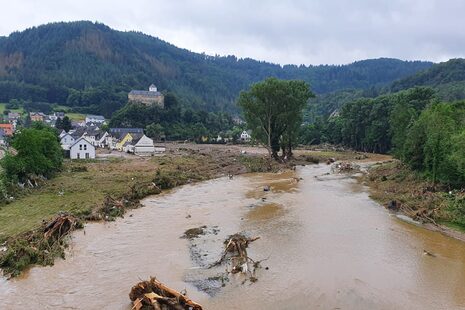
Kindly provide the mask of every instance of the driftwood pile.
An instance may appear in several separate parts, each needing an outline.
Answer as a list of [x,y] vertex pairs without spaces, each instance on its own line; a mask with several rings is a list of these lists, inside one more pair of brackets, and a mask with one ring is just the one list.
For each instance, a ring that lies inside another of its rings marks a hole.
[[44,229],[43,228],[44,234],[44,238],[47,240],[60,240],[74,230],[78,224],[78,220],[74,216],[64,213],[60,214],[54,219],[48,223],[46,223]]
[[395,200],[391,200],[387,205],[387,208],[394,211],[400,211],[409,217],[416,221],[423,223],[431,223],[437,225],[434,219],[435,215],[439,208],[428,209],[430,208],[424,208],[414,209],[405,204]]
[[219,265],[226,261],[230,262],[231,269],[227,271],[233,274],[241,272],[250,275],[252,281],[256,280],[255,275],[255,269],[260,266],[260,261],[255,261],[248,256],[247,251],[248,245],[252,242],[257,240],[261,237],[249,238],[241,234],[234,234],[228,238],[225,242],[225,248],[223,253],[221,257],[213,266]]
[[152,276],[149,281],[143,281],[133,286],[129,295],[130,299],[133,303],[133,310],[147,309],[162,310],[202,310],[202,306],[189,299],[186,295],[168,287]]

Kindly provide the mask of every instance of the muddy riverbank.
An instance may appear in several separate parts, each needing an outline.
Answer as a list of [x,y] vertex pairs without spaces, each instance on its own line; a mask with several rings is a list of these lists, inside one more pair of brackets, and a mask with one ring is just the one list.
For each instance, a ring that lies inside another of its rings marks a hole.
[[[459,309],[465,308],[465,244],[437,233],[402,222],[370,199],[367,189],[350,176],[326,174],[330,168],[324,164],[300,167],[294,172],[275,174],[255,174],[219,179],[181,187],[170,192],[143,200],[146,207],[130,211],[129,216],[107,224],[87,224],[84,231],[75,232],[67,260],[57,261],[54,267],[33,268],[26,277],[8,281],[0,279],[0,298],[3,309],[31,308],[112,309],[130,309],[128,293],[133,284],[154,275],[173,288],[180,290],[186,288],[189,296],[200,303],[207,309],[299,309],[312,308],[333,309]],[[220,270],[206,269],[206,265],[220,257],[226,237],[239,231],[261,238],[250,245],[248,254],[255,259],[265,259],[263,268],[257,272],[257,283],[245,282],[241,275],[230,277],[224,284],[217,276]],[[210,232],[192,240],[181,237],[188,228],[205,226]],[[272,190],[265,192],[263,188],[269,185]],[[424,254],[425,250],[435,256]]]

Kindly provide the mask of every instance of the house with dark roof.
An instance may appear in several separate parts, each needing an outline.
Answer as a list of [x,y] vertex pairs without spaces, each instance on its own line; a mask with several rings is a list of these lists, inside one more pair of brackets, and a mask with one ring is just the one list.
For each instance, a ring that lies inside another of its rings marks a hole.
[[106,145],[111,149],[115,149],[122,150],[124,146],[128,139],[132,139],[132,136],[130,137],[126,135],[130,134],[140,136],[144,135],[143,134],[143,129],[141,128],[110,128],[108,132],[108,134],[105,139],[105,145]]
[[105,119],[104,116],[100,115],[86,115],[85,122],[87,124],[93,123],[94,124],[103,124],[105,123]]
[[164,108],[164,95],[160,92],[158,91],[157,87],[153,84],[149,86],[149,90],[148,91],[140,90],[131,90],[128,95],[128,101],[130,102],[141,103],[147,105],[156,105],[162,108]]

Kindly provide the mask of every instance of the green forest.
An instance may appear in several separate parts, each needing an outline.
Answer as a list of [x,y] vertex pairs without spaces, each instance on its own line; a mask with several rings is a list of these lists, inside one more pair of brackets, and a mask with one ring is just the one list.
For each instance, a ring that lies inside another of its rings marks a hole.
[[239,113],[235,103],[239,93],[253,83],[269,77],[303,80],[311,85],[313,93],[322,94],[349,89],[366,89],[385,86],[396,80],[409,76],[432,66],[431,62],[405,61],[384,58],[360,61],[347,65],[322,65],[316,66],[278,65],[246,58],[240,59],[234,56],[212,56],[195,53],[174,46],[157,38],[138,32],[123,32],[114,30],[102,24],[83,21],[82,22],[54,23],[32,28],[0,38],[0,102],[7,102],[13,98],[33,102],[44,102],[70,106],[78,112],[103,114],[108,117],[126,103],[126,93],[132,89],[145,89],[154,82],[159,89],[176,93],[182,105],[211,112],[221,112]]

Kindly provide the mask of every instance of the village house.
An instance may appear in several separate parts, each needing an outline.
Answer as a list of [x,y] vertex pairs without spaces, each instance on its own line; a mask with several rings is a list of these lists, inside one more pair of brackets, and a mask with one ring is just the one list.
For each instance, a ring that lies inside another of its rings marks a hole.
[[241,134],[240,136],[240,140],[243,142],[250,142],[251,140],[251,136],[250,132],[244,130]]
[[20,113],[15,112],[12,112],[8,113],[8,123],[12,124],[13,130],[16,130],[17,124],[21,117]]
[[100,124],[100,125],[105,123],[105,120],[104,116],[100,115],[86,115],[85,122],[85,124],[89,124],[93,123],[96,124]]
[[61,147],[65,150],[69,150],[70,147],[76,140],[71,134],[67,133],[63,134],[65,135],[60,136],[60,141]]
[[30,112],[29,115],[32,122],[44,122],[45,117],[46,115],[44,113],[40,112]]
[[12,136],[14,132],[13,125],[8,123],[9,124],[0,124],[0,129],[2,129],[4,133],[5,136]]
[[8,121],[12,121],[16,120],[16,121],[20,119],[21,115],[20,113],[16,112],[9,112],[8,115]]
[[[128,138],[127,135],[129,133],[142,135],[143,133],[143,129],[141,128],[110,128],[108,134],[105,139],[105,145],[110,149],[117,149],[122,150],[124,143],[126,143]],[[125,142],[123,140],[126,138]]]
[[134,154],[143,156],[146,155],[150,155],[154,154],[155,150],[153,140],[148,137],[144,135],[136,141],[133,141],[134,149]]
[[143,133],[127,133],[120,141],[116,143],[116,149],[120,151],[129,152],[131,152],[132,145],[131,141],[136,140],[140,139],[143,135]]
[[162,108],[164,107],[164,95],[160,92],[158,91],[157,87],[153,84],[149,86],[149,90],[148,91],[140,90],[131,90],[128,95],[128,101],[131,102],[136,102],[141,103],[147,105],[156,105]]
[[94,159],[96,155],[96,151],[94,146],[88,141],[83,137],[82,137],[78,139],[70,146],[69,150],[70,152],[70,158],[73,159]]

